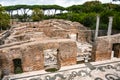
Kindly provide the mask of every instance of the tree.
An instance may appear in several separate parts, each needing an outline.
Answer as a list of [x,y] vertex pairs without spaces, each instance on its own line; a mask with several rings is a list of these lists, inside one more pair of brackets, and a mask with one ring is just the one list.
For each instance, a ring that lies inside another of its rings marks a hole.
[[114,16],[113,21],[113,27],[111,27],[115,30],[120,30],[120,25],[119,27],[120,21],[120,13],[118,12],[114,12],[114,14],[113,18]]
[[87,12],[94,12],[98,13],[104,10],[104,7],[103,7],[101,2],[99,1],[88,1],[83,4],[84,8],[84,10],[82,11]]
[[96,16],[96,13],[90,13],[85,15],[83,21],[82,19],[82,24],[84,24],[86,26],[92,28],[90,29],[95,29]]
[[34,10],[33,8],[32,19],[34,21],[39,21],[43,19],[44,15],[43,10],[39,9],[40,8],[35,8]]
[[10,16],[5,12],[4,8],[0,5],[0,29],[5,29],[9,28],[10,18]]
[[69,11],[71,11],[77,13],[83,12],[84,7],[82,6],[84,5],[75,5],[65,8]]

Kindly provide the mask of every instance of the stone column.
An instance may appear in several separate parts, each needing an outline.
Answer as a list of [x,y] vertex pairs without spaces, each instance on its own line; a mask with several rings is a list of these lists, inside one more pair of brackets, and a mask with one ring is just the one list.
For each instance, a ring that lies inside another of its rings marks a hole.
[[112,27],[113,17],[111,17],[113,16],[109,17],[109,21],[108,28],[107,36],[110,36],[112,32]]
[[99,25],[100,19],[99,15],[97,15],[96,20],[97,18],[96,22],[96,26],[95,37],[95,41],[98,36]]
[[[112,41],[111,43],[111,37],[110,36],[112,32],[112,27],[113,17],[112,16],[110,17],[109,18],[108,30],[107,34],[108,38],[108,54],[110,57],[111,59],[112,51],[111,47],[112,45],[111,46]],[[106,53],[106,55],[107,55],[107,54]]]

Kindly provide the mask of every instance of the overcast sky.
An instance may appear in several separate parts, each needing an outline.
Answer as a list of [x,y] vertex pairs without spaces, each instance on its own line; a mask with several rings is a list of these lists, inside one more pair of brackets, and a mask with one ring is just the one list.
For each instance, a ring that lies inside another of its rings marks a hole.
[[[4,5],[2,6],[14,5],[18,4],[22,4],[35,5],[35,4],[42,5],[50,5],[55,4],[65,7],[70,6],[76,4],[82,4],[87,1],[94,1],[92,0],[0,0],[0,4]],[[101,1],[103,3],[108,3],[112,0],[98,0]]]

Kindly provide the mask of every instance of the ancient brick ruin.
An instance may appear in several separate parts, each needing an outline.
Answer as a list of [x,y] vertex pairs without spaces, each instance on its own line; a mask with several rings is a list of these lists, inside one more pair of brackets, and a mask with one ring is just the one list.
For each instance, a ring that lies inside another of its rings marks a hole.
[[[112,27],[113,17],[112,16],[110,17],[109,18],[108,31],[106,32],[107,34],[107,36],[96,37],[98,36],[99,24],[96,25],[96,32],[95,41],[93,45],[93,50],[91,51],[93,51],[92,55],[92,59],[95,61],[99,61],[106,60],[113,58],[113,57],[120,58],[120,34],[119,33],[114,35],[110,35],[112,34]],[[100,17],[98,16],[97,16],[97,23],[99,23],[99,21]]]
[[[1,70],[3,73],[5,75],[13,73],[16,73],[16,70],[20,70],[23,72],[34,71],[49,68],[45,66],[54,67],[55,67],[58,69],[62,66],[72,65],[77,63],[77,56],[82,56],[82,60],[84,60],[85,55],[86,56],[88,57],[92,55],[89,53],[84,55],[84,50],[86,53],[86,50],[84,49],[82,50],[79,48],[81,44],[80,43],[90,42],[91,39],[90,38],[91,33],[86,32],[88,29],[79,23],[75,22],[68,21],[62,20],[53,19],[49,20],[45,20],[40,22],[35,22],[21,23],[14,25],[13,26],[10,30],[6,31],[5,33],[1,35],[1,41],[0,52]],[[9,31],[10,35],[6,36],[6,33],[7,35]],[[88,53],[90,51],[89,49]],[[53,66],[48,66],[51,65]]]
[[115,57],[120,58],[120,34],[116,34],[116,35],[107,36],[99,37],[97,39],[95,43],[94,42],[93,51],[93,59],[96,61],[104,60],[111,59],[113,57]]
[[11,29],[4,32],[0,35],[0,63],[1,71],[3,75],[15,74],[19,72],[29,72],[33,71],[44,70],[52,68],[56,68],[58,71],[61,67],[65,66],[68,66],[77,64],[79,62],[100,61],[111,59],[113,57],[115,57],[120,58],[120,34],[106,36],[96,37],[94,44],[90,44],[93,36],[90,30],[85,27],[81,24],[77,22],[73,22],[65,20],[59,19],[49,19],[51,20],[46,20],[39,22],[30,22],[20,23],[14,24],[12,28]]

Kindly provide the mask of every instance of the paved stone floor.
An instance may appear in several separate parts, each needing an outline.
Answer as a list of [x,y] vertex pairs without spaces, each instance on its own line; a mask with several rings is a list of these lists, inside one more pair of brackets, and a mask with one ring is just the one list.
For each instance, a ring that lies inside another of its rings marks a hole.
[[44,70],[31,72],[21,73],[23,74],[10,75],[3,78],[3,80],[9,80],[7,79],[12,80],[120,80],[120,59],[112,59],[114,60],[110,60],[95,62],[87,63],[83,64],[79,64],[71,66],[67,66],[63,67],[58,71],[53,73],[49,72],[45,72]]

